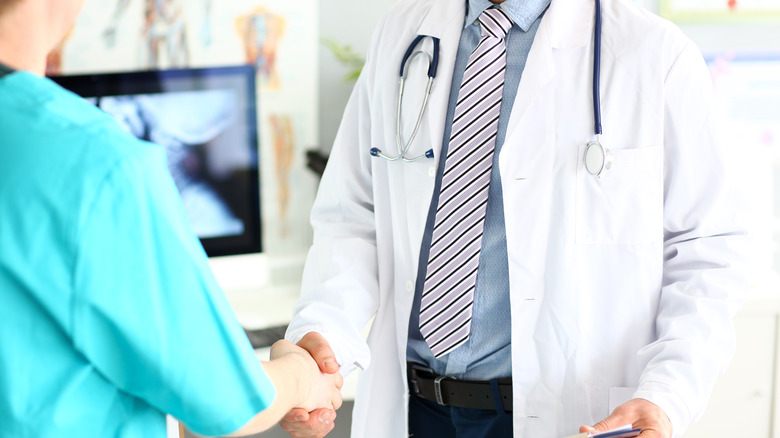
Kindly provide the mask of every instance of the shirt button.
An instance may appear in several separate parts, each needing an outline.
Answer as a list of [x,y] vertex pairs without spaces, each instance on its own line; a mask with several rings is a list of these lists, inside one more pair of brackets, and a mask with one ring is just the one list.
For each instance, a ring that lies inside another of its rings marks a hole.
[[435,177],[436,173],[436,171],[435,167],[430,167],[429,170],[429,176],[431,177]]
[[409,292],[413,292],[414,290],[414,285],[413,281],[409,280],[406,283],[406,290]]

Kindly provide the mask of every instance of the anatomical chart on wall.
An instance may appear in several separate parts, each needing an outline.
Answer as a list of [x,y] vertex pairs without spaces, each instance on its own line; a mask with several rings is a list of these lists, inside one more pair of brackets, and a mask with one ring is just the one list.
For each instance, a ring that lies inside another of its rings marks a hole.
[[281,0],[87,0],[78,22],[49,57],[49,74],[73,74],[225,66],[250,64],[256,69],[260,139],[261,194],[264,248],[269,253],[296,255],[306,250],[311,241],[309,214],[316,188],[316,176],[305,167],[305,150],[314,147],[317,139],[318,4],[316,0],[285,1]]

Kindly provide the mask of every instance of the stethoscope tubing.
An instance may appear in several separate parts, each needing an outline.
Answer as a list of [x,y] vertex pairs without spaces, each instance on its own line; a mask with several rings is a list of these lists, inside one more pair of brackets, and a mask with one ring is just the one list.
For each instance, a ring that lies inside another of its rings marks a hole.
[[[423,101],[412,133],[406,144],[403,144],[401,133],[401,112],[403,97],[403,91],[405,84],[405,76],[402,76],[399,81],[399,93],[397,109],[396,140],[399,155],[389,160],[394,161],[400,158],[406,162],[412,162],[426,157],[427,153],[411,158],[407,158],[406,155],[415,139],[421,125],[425,109],[427,105],[433,83],[434,77],[429,76],[427,82]],[[418,54],[424,54],[424,52],[415,52]]]
[[[417,46],[424,38],[429,37],[426,35],[418,35],[412,42],[406,51],[402,59],[399,73],[399,77],[403,79],[405,75],[407,64],[414,51]],[[433,45],[432,57],[429,65],[428,74],[429,79],[435,78],[437,73],[440,40],[436,37],[432,37]]]
[[[431,148],[423,154],[413,157],[406,157],[420,128],[437,72],[439,57],[439,46],[440,42],[439,38],[430,36],[433,43],[433,47],[432,56],[422,51],[414,51],[423,39],[429,36],[425,35],[418,35],[412,42],[407,49],[402,59],[399,74],[399,90],[397,102],[396,121],[396,142],[398,151],[398,155],[393,157],[385,154],[376,147],[371,148],[370,155],[383,158],[389,161],[403,160],[405,162],[413,162],[425,158],[433,158],[434,154]],[[401,115],[406,76],[411,59],[419,55],[423,55],[427,57],[429,63],[427,77],[428,76],[424,97],[410,138],[404,144],[401,134]]]
[[594,112],[595,134],[599,137],[602,133],[601,115],[600,102],[600,75],[601,53],[601,36],[602,20],[600,0],[595,0],[595,24],[594,47],[593,76],[593,100]]

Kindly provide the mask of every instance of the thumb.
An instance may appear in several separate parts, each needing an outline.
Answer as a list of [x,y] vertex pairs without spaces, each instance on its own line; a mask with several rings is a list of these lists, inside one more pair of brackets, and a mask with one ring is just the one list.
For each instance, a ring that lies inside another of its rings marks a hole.
[[[590,433],[607,431],[632,423],[632,419],[631,419],[624,415],[620,409],[616,409],[611,415],[597,423],[590,429],[585,431]],[[581,432],[583,431],[581,427]]]
[[309,352],[309,353],[318,365],[321,371],[326,373],[333,374],[339,370],[339,366],[336,361],[335,356],[329,344],[321,334],[317,332],[309,332],[298,342],[298,346]]

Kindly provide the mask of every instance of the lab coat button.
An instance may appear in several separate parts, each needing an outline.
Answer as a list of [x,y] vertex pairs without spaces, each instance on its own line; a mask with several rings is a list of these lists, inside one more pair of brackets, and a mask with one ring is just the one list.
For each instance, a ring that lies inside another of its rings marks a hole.
[[430,167],[429,170],[429,176],[431,177],[435,177],[436,173],[436,171],[435,167]]
[[409,280],[406,283],[406,289],[408,292],[412,292],[414,289],[414,285],[413,281]]

